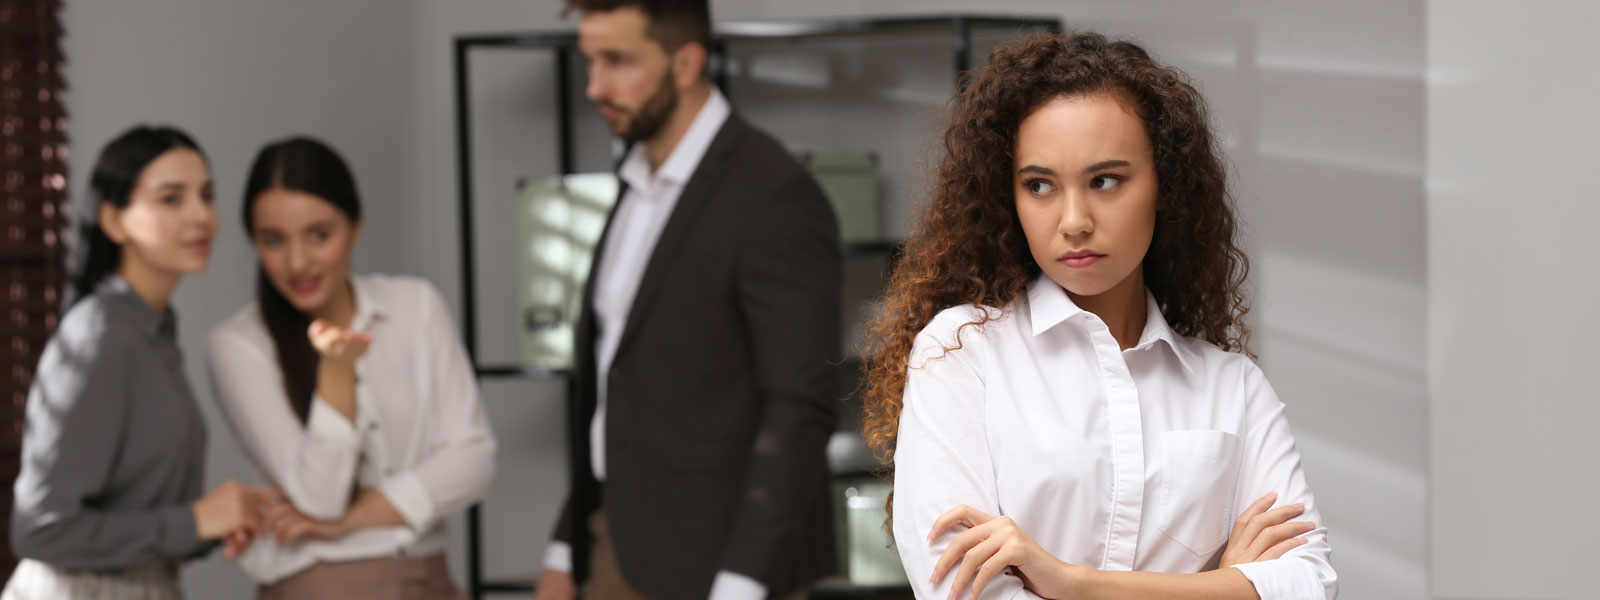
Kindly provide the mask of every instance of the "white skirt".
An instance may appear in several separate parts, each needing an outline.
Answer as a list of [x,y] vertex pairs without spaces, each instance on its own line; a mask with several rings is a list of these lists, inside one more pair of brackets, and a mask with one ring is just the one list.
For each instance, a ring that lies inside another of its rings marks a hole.
[[0,600],[182,600],[178,574],[178,562],[165,562],[125,569],[114,572],[99,572],[57,569],[38,561],[23,559],[0,595]]

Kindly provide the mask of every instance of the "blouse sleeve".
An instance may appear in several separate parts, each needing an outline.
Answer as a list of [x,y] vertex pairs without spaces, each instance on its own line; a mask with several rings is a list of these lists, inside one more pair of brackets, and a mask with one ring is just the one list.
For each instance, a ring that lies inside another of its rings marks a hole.
[[[962,348],[945,352],[945,348],[954,346],[955,330],[966,319],[949,319],[955,314],[948,312],[935,319],[916,339],[904,392],[894,462],[893,537],[917,598],[948,598],[954,577],[946,576],[937,584],[927,583],[936,562],[962,528],[958,527],[933,540],[926,539],[937,517],[961,504],[992,514],[1001,514],[987,435],[984,386],[976,336],[964,335]],[[1018,577],[1004,573],[992,579],[981,595],[985,599],[1035,598]]]
[[428,350],[432,400],[435,413],[429,416],[436,434],[428,441],[424,459],[412,469],[392,475],[380,484],[379,489],[413,529],[425,531],[441,517],[463,509],[480,500],[487,494],[496,470],[495,458],[496,444],[481,403],[475,375],[442,297],[433,286],[423,283],[423,327]]
[[1337,578],[1329,560],[1331,551],[1317,505],[1305,477],[1298,452],[1281,402],[1262,373],[1253,363],[1249,363],[1244,374],[1251,428],[1242,441],[1243,454],[1234,506],[1244,506],[1270,492],[1278,492],[1278,505],[1304,503],[1305,511],[1296,521],[1317,523],[1317,528],[1303,535],[1307,542],[1272,560],[1235,565],[1253,584],[1261,600],[1333,600],[1337,595]]
[[209,341],[209,366],[215,397],[241,445],[273,484],[279,487],[300,512],[310,518],[333,522],[345,514],[352,492],[362,441],[360,431],[335,409],[325,403],[319,395],[313,397],[307,421],[302,425],[290,406],[280,367],[269,349],[260,347],[243,335],[223,328],[212,331]]

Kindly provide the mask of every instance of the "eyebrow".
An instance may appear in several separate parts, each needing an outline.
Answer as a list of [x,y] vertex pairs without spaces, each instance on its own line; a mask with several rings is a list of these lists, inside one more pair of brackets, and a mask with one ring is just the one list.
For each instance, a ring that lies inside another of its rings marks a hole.
[[[1129,161],[1118,159],[1111,159],[1102,161],[1089,166],[1083,170],[1083,173],[1090,174],[1114,168],[1132,166]],[[1028,165],[1018,170],[1017,175],[1032,173],[1048,176],[1055,176],[1058,174],[1051,169],[1045,167],[1034,165]]]
[[1125,160],[1115,159],[1098,162],[1089,166],[1082,172],[1089,174],[1114,168],[1131,166],[1131,163]]
[[[166,190],[182,190],[187,186],[182,182],[165,182],[157,185],[157,189]],[[198,185],[199,189],[204,189],[208,187],[214,187],[214,181],[209,179]]]

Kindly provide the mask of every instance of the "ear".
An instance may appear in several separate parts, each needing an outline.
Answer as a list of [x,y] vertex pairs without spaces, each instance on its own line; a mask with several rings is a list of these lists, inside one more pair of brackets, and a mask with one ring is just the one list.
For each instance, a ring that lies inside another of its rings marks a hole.
[[98,225],[108,238],[119,245],[127,244],[127,233],[120,220],[123,213],[122,209],[109,202],[100,202],[97,217]]
[[708,54],[704,46],[696,42],[690,42],[682,45],[674,52],[672,57],[674,70],[675,86],[681,91],[686,90],[695,85],[706,75],[704,71],[707,66]]
[[352,247],[359,243],[363,230],[361,221],[357,221],[353,223],[350,236],[351,240],[350,244]]

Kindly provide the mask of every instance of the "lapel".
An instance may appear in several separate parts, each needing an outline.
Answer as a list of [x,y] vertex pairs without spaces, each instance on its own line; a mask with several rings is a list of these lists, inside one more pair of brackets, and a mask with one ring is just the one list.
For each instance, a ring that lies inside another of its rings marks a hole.
[[[613,225],[616,213],[629,189],[628,184],[619,177],[617,197],[611,208],[601,233],[594,247],[594,254],[591,259],[590,275],[586,278],[582,292],[580,310],[575,347],[574,366],[581,375],[594,369],[594,344],[596,332],[593,302],[598,270],[603,265],[604,249]],[[626,149],[621,156],[628,155]]]
[[693,231],[695,223],[723,179],[722,174],[728,165],[730,153],[742,136],[746,127],[736,113],[731,113],[714,138],[697,168],[685,186],[651,255],[628,315],[617,351],[618,356],[625,352],[636,333],[639,322],[648,310],[664,279],[666,268]]

